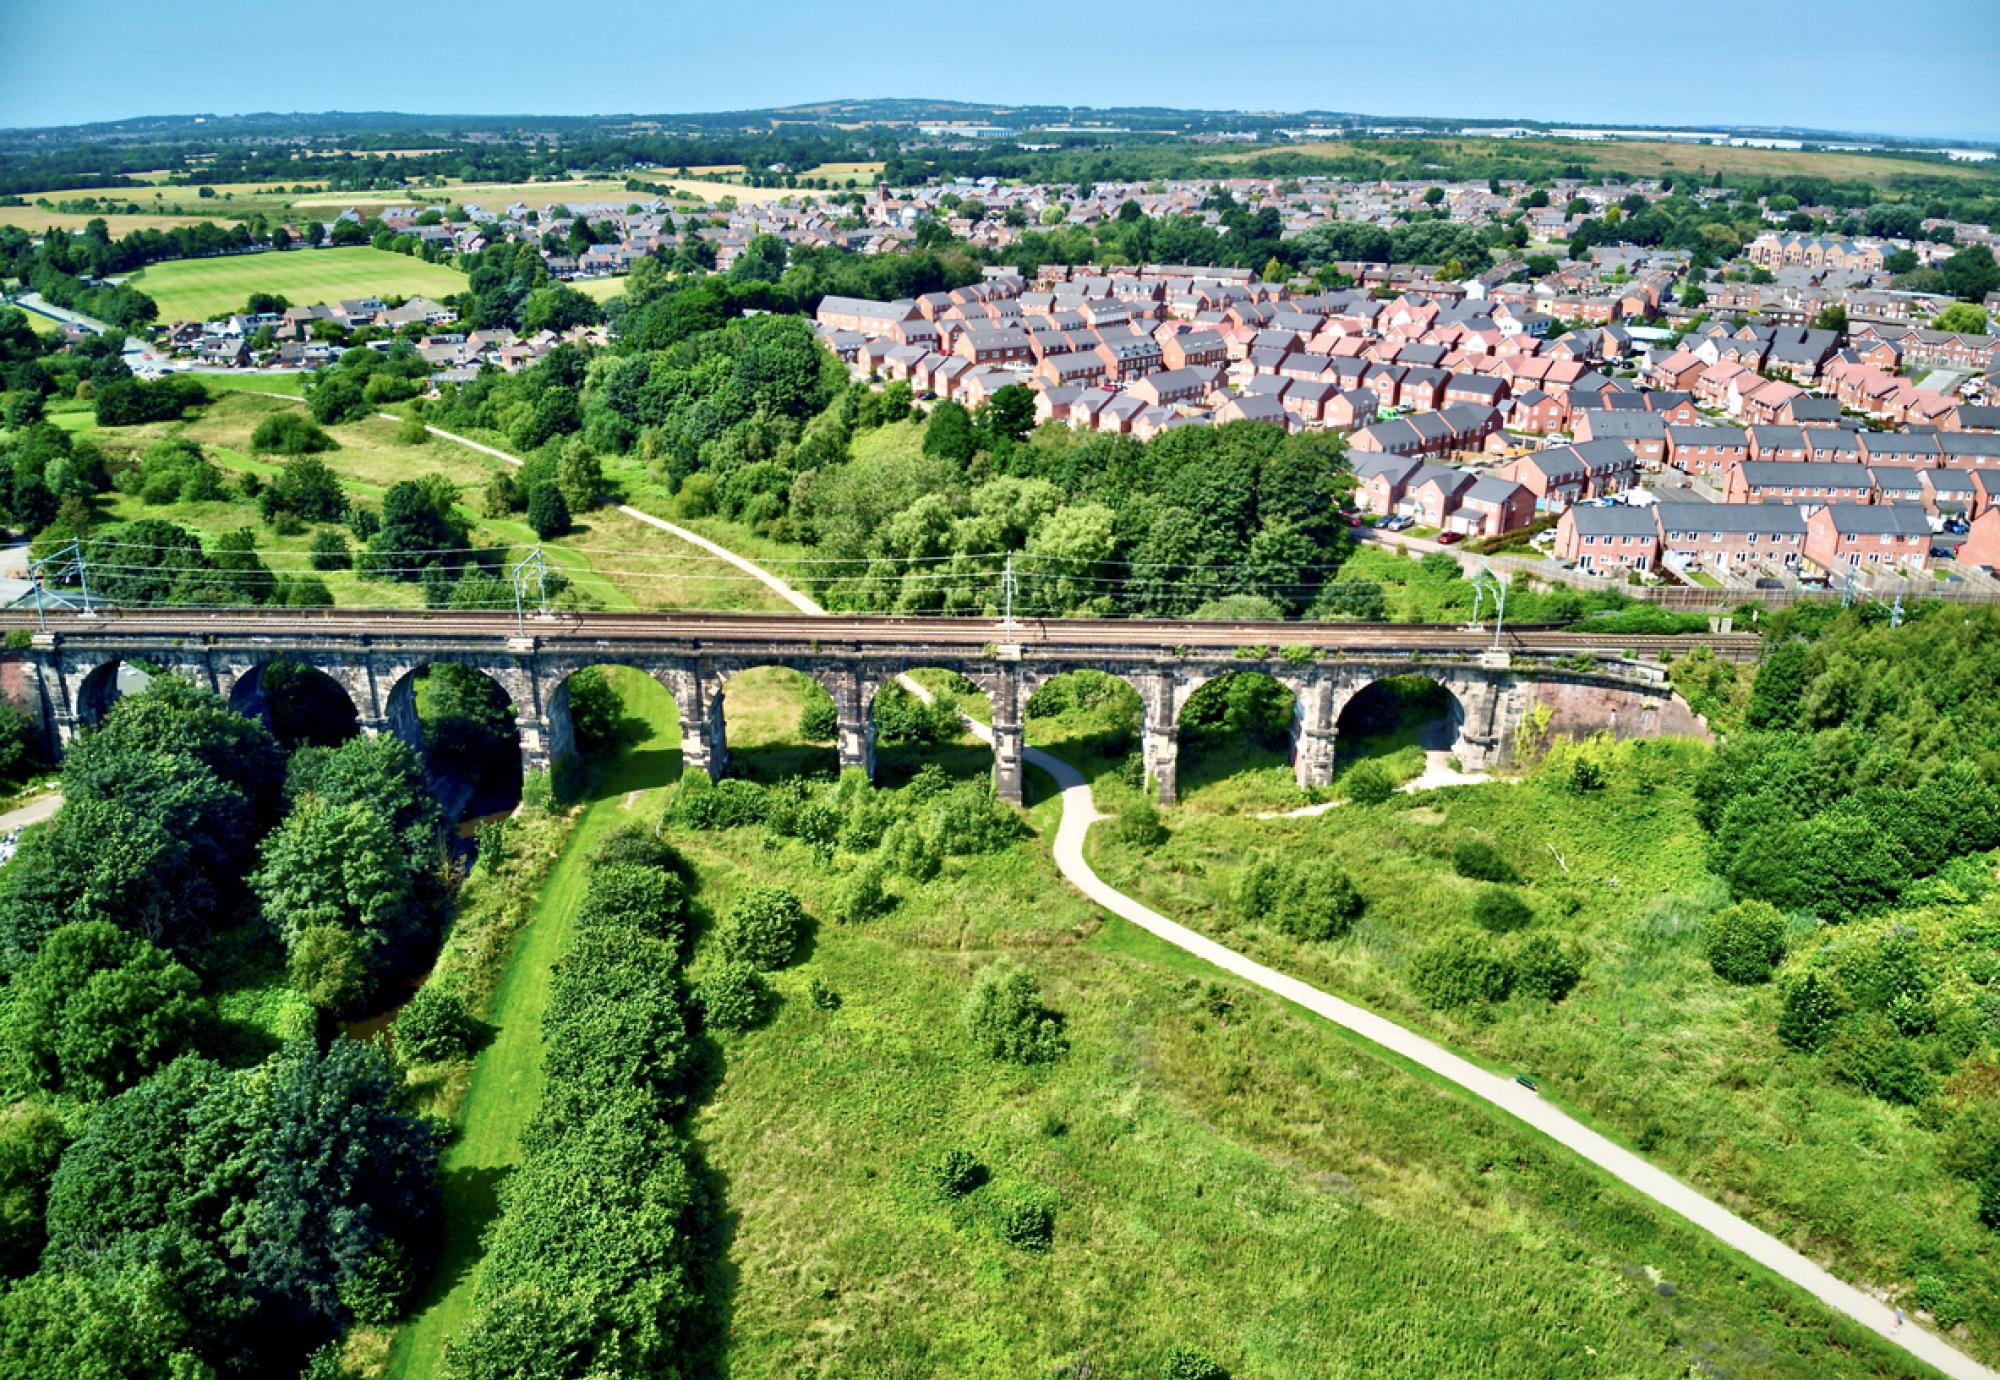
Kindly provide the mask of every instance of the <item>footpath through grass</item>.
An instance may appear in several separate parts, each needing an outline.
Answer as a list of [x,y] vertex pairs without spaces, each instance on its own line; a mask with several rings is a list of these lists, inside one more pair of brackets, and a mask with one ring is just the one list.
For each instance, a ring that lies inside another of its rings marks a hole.
[[393,1380],[428,1380],[442,1372],[445,1345],[470,1319],[484,1228],[497,1212],[497,1186],[519,1161],[521,1135],[538,1106],[543,1086],[540,1033],[551,969],[566,947],[588,877],[588,859],[602,836],[625,822],[656,820],[664,802],[659,790],[679,777],[679,727],[670,695],[648,676],[620,668],[606,668],[624,700],[629,742],[599,772],[568,842],[516,944],[489,1011],[490,1042],[479,1052],[444,1161],[445,1243],[442,1259],[424,1306],[397,1335],[384,1373]]

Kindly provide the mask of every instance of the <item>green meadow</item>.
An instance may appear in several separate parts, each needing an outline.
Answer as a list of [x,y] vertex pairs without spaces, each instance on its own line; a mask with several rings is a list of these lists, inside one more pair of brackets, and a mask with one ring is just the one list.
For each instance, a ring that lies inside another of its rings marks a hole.
[[175,260],[150,266],[125,280],[158,301],[161,321],[204,320],[241,309],[252,292],[282,295],[295,306],[389,296],[441,296],[465,291],[466,278],[459,270],[372,247],[350,247]]

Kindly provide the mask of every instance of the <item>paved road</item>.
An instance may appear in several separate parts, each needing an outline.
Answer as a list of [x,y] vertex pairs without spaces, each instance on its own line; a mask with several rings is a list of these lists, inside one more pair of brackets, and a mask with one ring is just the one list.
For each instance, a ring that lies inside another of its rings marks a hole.
[[[36,293],[24,293],[14,300],[15,304],[35,314],[61,322],[74,324],[95,333],[116,329],[105,323],[76,312],[49,304]],[[138,337],[128,334],[123,354],[127,366],[135,372],[157,373],[167,368],[168,361]]]
[[[1086,861],[1084,845],[1091,825],[1100,819],[1085,778],[1069,763],[1031,746],[1025,750],[1026,761],[1049,774],[1059,788],[1063,808],[1053,852],[1063,876],[1094,903],[1191,954],[1417,1064],[1558,1142],[1660,1205],[1672,1211],[1954,1380],[2000,1380],[2000,1376],[1913,1322],[1897,1328],[1889,1308],[1756,1227],[1502,1075],[1491,1073],[1410,1029],[1253,960],[1154,911],[1102,881]],[[627,514],[697,544],[761,579],[804,613],[823,613],[819,606],[772,574],[695,533],[628,507]],[[432,427],[433,432],[519,465],[518,458]],[[971,725],[984,738],[986,725]]]
[[32,800],[26,804],[0,815],[0,833],[8,833],[45,820],[53,816],[63,803],[60,793],[51,791]]

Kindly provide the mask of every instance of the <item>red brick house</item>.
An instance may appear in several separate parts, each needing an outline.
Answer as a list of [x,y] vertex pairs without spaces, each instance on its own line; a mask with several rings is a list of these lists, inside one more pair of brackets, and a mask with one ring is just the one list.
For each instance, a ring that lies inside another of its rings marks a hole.
[[1923,508],[1908,504],[1830,504],[1810,514],[1804,549],[1806,559],[1836,578],[1851,570],[1878,571],[1888,574],[1921,574],[1929,569],[1932,533]]
[[1579,569],[1596,574],[1617,574],[1629,570],[1652,571],[1660,562],[1661,543],[1653,512],[1646,507],[1614,506],[1602,507],[1572,507],[1565,511],[1557,524],[1554,551],[1558,559],[1572,563]]

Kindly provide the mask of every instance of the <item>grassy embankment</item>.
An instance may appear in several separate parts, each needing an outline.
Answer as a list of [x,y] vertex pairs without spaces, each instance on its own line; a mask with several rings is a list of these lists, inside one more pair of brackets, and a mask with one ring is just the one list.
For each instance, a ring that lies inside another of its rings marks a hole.
[[[671,535],[603,507],[584,515],[571,535],[541,544],[546,555],[595,605],[612,609],[774,610],[780,602],[761,584]],[[436,437],[414,447],[397,441],[397,423],[374,416],[330,429],[341,447],[320,456],[340,477],[351,498],[374,507],[391,484],[427,474],[444,474],[457,486],[462,510],[474,520],[474,541],[507,547],[516,557],[537,542],[520,515],[504,519],[480,517],[483,489],[505,462]],[[249,439],[260,419],[298,404],[256,395],[264,390],[297,392],[296,375],[270,379],[203,375],[204,383],[219,382],[220,397],[190,421],[125,428],[97,428],[86,407],[71,405],[51,415],[56,423],[86,434],[114,455],[137,455],[156,440],[177,436],[196,441],[230,479],[251,472],[268,479],[278,473],[284,458],[252,454]],[[248,525],[276,568],[303,572],[312,529],[285,536],[262,523],[255,503],[234,490],[223,500],[155,505],[115,490],[99,499],[100,513],[114,522],[158,517],[210,537]],[[342,606],[413,606],[420,600],[415,585],[361,580],[350,571],[317,572]]]
[[[1580,796],[1552,779],[1447,789],[1370,807],[1343,805],[1315,818],[1256,819],[1249,809],[1280,804],[1286,785],[1275,762],[1247,775],[1221,776],[1181,753],[1182,802],[1162,809],[1170,841],[1141,853],[1101,828],[1091,837],[1093,862],[1107,882],[1275,967],[1367,1005],[1495,1065],[1533,1071],[1547,1094],[1857,1284],[1903,1299],[1925,1278],[1966,1320],[1955,1339],[1988,1361],[2000,1355],[2000,1264],[1974,1214],[1972,1187],[1943,1168],[1947,1137],[1917,1109],[1894,1107],[1834,1078],[1823,1061],[1789,1051],[1775,1036],[1780,999],[1775,986],[1731,987],[1713,976],[1701,951],[1700,921],[1728,897],[1704,863],[1704,835],[1694,817],[1693,772],[1703,750],[1664,743],[1638,745],[1619,758],[1607,790]],[[1522,876],[1535,928],[1572,940],[1585,955],[1583,983],[1558,1007],[1520,995],[1491,1007],[1444,1013],[1425,1007],[1412,991],[1413,958],[1431,937],[1469,922],[1482,884],[1455,875],[1448,854],[1467,835],[1496,844]],[[1329,856],[1345,868],[1370,904],[1351,936],[1331,943],[1299,942],[1236,912],[1229,891],[1243,864],[1261,850],[1286,858]],[[1820,938],[1795,926],[1795,948]]]
[[671,695],[643,673],[614,667],[607,670],[623,698],[630,732],[627,743],[600,769],[509,953],[482,1018],[491,1035],[468,1069],[446,1077],[447,1084],[462,1081],[462,1095],[455,1097],[454,1136],[445,1154],[446,1240],[443,1259],[428,1295],[414,1319],[398,1331],[387,1358],[387,1374],[416,1380],[439,1374],[445,1344],[470,1315],[480,1251],[480,1234],[495,1212],[497,1185],[520,1158],[520,1136],[535,1110],[541,1091],[540,1026],[552,966],[566,948],[574,915],[588,879],[588,855],[599,839],[624,822],[656,822],[663,804],[663,791],[679,774],[679,729]]

